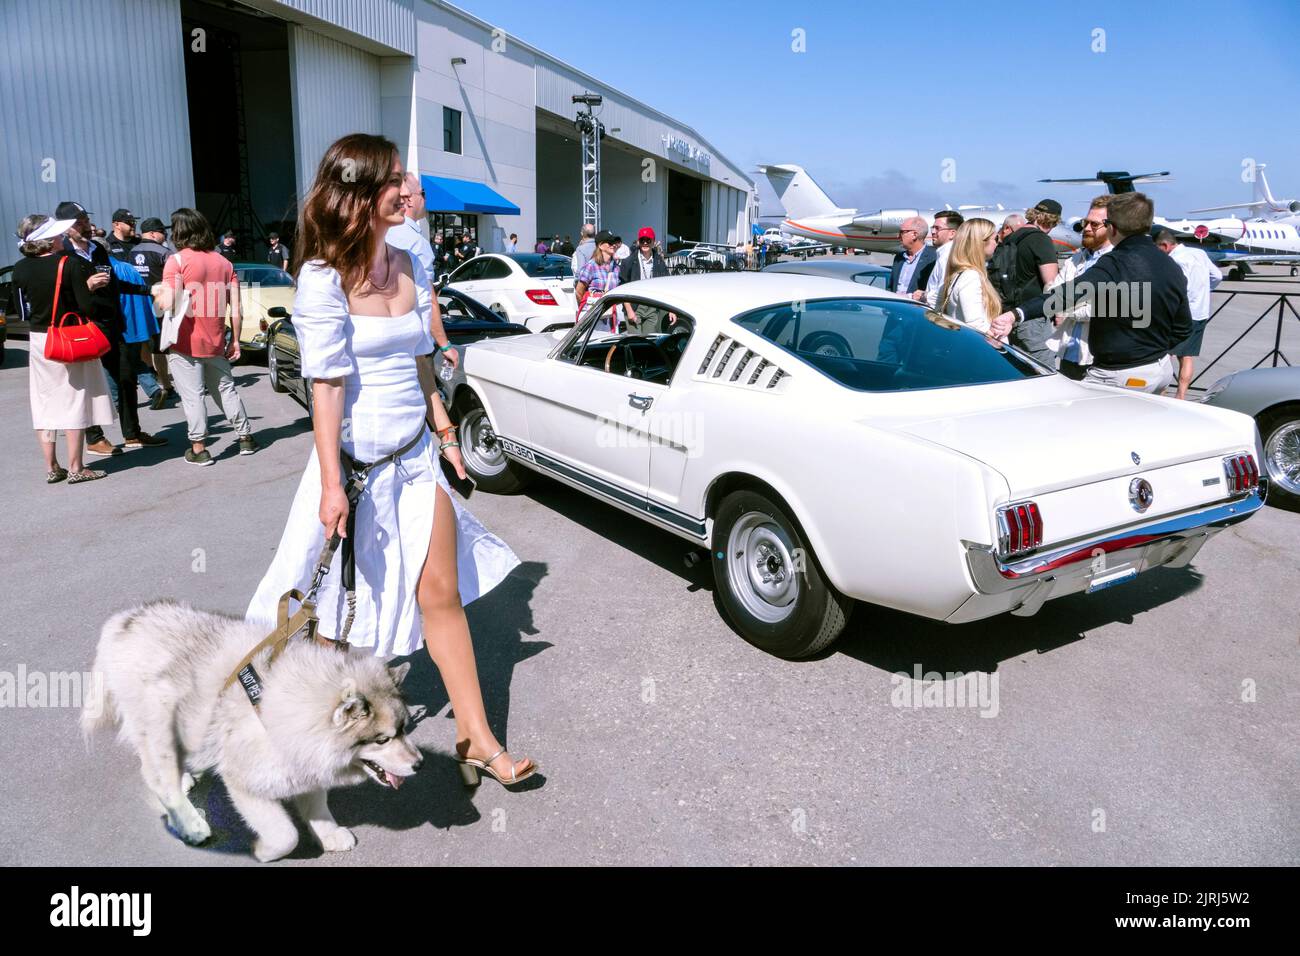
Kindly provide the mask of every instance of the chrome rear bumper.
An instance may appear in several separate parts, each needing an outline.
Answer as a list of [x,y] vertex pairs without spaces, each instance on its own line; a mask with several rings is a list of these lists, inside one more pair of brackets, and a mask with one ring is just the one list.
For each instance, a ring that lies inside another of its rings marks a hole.
[[1221,530],[1246,519],[1263,505],[1267,495],[1267,481],[1261,478],[1259,487],[1242,497],[1207,508],[1159,519],[1091,539],[1086,539],[1006,563],[999,558],[993,546],[965,542],[967,566],[979,594],[992,595],[1066,578],[1083,578],[1130,562],[1140,572],[1156,566],[1181,566],[1190,561],[1209,537]]

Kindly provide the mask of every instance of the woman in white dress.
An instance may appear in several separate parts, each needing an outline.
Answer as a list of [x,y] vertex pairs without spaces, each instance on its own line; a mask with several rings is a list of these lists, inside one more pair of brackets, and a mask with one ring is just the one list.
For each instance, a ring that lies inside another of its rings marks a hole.
[[996,228],[991,221],[981,218],[965,220],[959,227],[953,240],[946,273],[939,299],[939,309],[943,314],[987,335],[991,328],[991,320],[999,315],[1002,310],[1000,297],[988,279],[985,263],[996,247]]
[[[507,786],[522,781],[538,769],[531,759],[513,760],[488,727],[464,605],[499,584],[519,562],[512,551],[452,498],[436,458],[440,452],[462,478],[465,474],[454,430],[439,397],[429,356],[436,348],[430,325],[438,306],[419,260],[385,242],[387,228],[404,223],[401,163],[393,143],[377,135],[353,134],[336,141],[327,151],[302,208],[294,260],[300,264],[292,321],[299,343],[302,375],[312,382],[315,447],[299,486],[277,553],[245,616],[272,630],[280,596],[292,587],[306,592],[326,534],[346,534],[349,504],[342,486],[341,450],[362,463],[373,463],[421,438],[400,457],[371,471],[354,520],[356,616],[346,638],[350,646],[383,656],[412,654],[424,642],[447,687],[456,722],[457,754],[467,785],[485,773]],[[340,640],[346,615],[341,562],[336,555],[317,595],[320,636]],[[425,416],[432,420],[440,438],[436,449]]]

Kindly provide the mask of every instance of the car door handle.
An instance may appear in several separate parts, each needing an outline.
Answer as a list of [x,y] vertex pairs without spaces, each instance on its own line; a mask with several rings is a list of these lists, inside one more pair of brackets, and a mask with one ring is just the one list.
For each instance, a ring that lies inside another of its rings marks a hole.
[[633,393],[628,393],[629,405],[644,412],[650,408],[654,400],[652,396],[640,396]]

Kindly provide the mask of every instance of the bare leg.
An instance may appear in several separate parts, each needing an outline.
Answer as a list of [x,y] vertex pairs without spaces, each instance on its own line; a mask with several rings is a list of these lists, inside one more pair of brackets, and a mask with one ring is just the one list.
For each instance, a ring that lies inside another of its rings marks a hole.
[[46,429],[37,429],[35,433],[38,443],[41,447],[42,454],[47,472],[52,472],[60,467],[57,460],[56,433]]
[[254,855],[261,863],[285,857],[295,849],[298,841],[298,831],[291,817],[280,801],[253,795],[239,788],[227,779],[225,783],[229,794],[237,810],[257,836],[253,849]]
[[[418,597],[426,646],[447,688],[455,716],[458,754],[484,760],[502,748],[487,722],[467,620],[459,597],[456,558],[456,520],[453,506],[442,486],[437,486],[434,520],[429,549],[418,587]],[[508,776],[511,768],[510,755],[503,754],[491,764],[500,775]],[[521,775],[532,766],[532,760],[525,758],[514,762],[515,774]]]
[[1181,400],[1186,398],[1186,394],[1191,381],[1194,367],[1194,358],[1190,356],[1179,357],[1178,382],[1177,393],[1176,397]]
[[313,833],[326,851],[348,851],[356,845],[356,837],[349,829],[339,826],[328,807],[326,790],[314,790],[296,797],[294,802]]
[[73,429],[65,431],[65,437],[69,460],[69,470],[73,473],[80,472],[83,468],[84,430],[80,429]]

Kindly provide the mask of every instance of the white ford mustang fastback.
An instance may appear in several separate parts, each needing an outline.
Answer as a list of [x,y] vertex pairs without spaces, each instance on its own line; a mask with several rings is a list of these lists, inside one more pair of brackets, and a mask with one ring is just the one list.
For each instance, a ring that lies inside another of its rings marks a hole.
[[856,599],[948,622],[968,622],[1005,612],[1032,615],[1049,599],[1119,584],[1154,566],[1184,566],[1212,534],[1251,515],[1267,493],[1256,466],[1256,428],[1250,417],[1221,409],[1072,381],[905,298],[832,279],[792,275],[739,274],[673,277],[629,283],[591,306],[572,330],[477,343],[465,351],[464,376],[450,396],[468,469],[484,491],[518,490],[536,472],[546,474],[710,550],[722,606],[741,635],[761,649],[789,658],[814,654],[837,638]]

